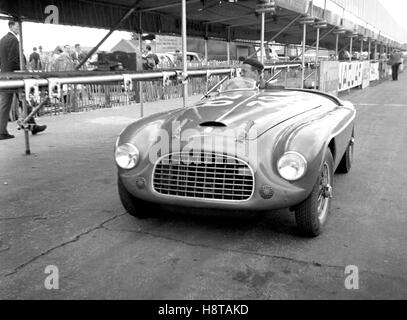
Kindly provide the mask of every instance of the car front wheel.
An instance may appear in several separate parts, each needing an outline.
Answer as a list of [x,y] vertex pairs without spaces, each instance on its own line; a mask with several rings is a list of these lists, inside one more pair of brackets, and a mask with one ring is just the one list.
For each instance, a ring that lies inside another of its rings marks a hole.
[[334,163],[332,154],[330,150],[327,150],[320,173],[311,193],[307,199],[299,205],[297,207],[295,211],[296,222],[299,229],[304,235],[311,237],[317,237],[322,233],[328,217],[332,200],[333,190],[332,188],[333,184],[333,169]]

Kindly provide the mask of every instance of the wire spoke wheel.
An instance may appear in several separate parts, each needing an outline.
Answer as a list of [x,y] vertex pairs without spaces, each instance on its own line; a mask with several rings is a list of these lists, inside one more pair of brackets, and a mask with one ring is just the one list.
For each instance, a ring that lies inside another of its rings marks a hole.
[[325,162],[322,169],[321,173],[319,190],[318,203],[318,219],[320,224],[323,225],[326,221],[328,214],[330,201],[331,201],[332,194],[331,179],[332,179],[330,171],[329,164]]
[[303,202],[296,207],[295,214],[297,225],[303,234],[310,237],[315,237],[320,235],[323,231],[328,219],[333,193],[332,183],[333,185],[333,171],[334,163],[332,154],[330,150],[327,151],[323,161],[323,164],[317,177],[315,184],[311,193]]

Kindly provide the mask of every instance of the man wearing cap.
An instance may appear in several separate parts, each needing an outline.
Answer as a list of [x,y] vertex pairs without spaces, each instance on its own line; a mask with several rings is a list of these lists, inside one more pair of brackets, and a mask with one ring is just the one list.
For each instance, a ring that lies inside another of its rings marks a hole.
[[250,78],[257,81],[258,82],[260,82],[262,74],[264,69],[264,65],[259,61],[255,59],[247,59],[243,61],[243,64],[241,68],[241,76],[243,77]]
[[245,60],[244,60],[242,65],[241,68],[241,76],[245,78],[249,78],[255,80],[260,89],[265,89],[266,85],[263,78],[264,65],[259,61],[256,59],[250,58]]

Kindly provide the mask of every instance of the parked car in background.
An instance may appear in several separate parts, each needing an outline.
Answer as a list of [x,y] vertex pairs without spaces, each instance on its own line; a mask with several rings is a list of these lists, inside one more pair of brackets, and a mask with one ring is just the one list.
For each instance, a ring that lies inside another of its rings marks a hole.
[[[201,57],[199,53],[193,52],[187,52],[187,59],[189,63],[202,63],[203,59]],[[171,55],[174,57],[174,61],[177,65],[177,60],[182,62],[182,52],[168,52],[167,54]]]
[[166,53],[156,53],[156,54],[160,61],[157,67],[160,68],[174,68],[175,64],[175,58],[172,54]]

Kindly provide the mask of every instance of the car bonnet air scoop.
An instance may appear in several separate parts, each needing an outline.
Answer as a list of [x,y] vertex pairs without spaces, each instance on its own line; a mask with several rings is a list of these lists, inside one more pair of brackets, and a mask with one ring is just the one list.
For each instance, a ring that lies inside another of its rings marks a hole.
[[227,125],[221,122],[213,121],[206,121],[208,122],[204,122],[199,125],[202,127],[227,127]]

